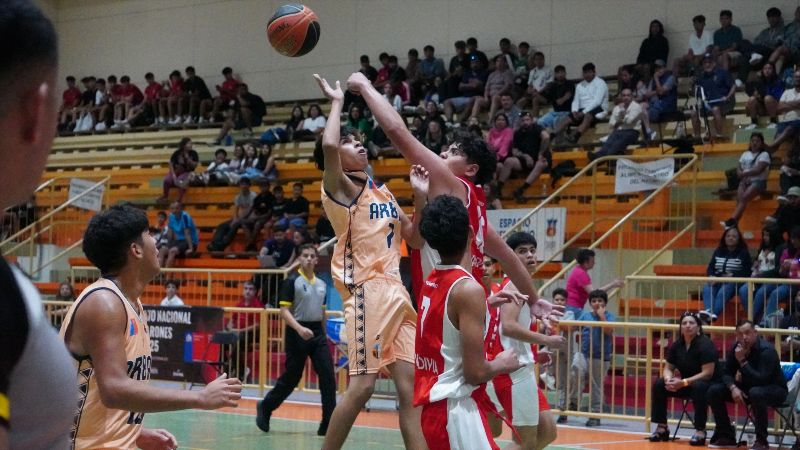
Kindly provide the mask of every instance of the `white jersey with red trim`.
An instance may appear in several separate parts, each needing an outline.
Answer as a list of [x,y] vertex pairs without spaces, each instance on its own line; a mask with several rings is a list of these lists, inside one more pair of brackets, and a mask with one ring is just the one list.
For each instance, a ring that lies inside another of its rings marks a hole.
[[[502,329],[502,322],[498,320],[499,324],[499,328],[498,337],[500,345],[496,350],[495,355],[501,351],[508,349],[513,349],[517,351],[519,362],[524,366],[509,375],[511,382],[516,383],[528,374],[535,363],[535,356],[532,348],[532,344],[512,338],[503,334]],[[531,317],[530,306],[525,302],[521,306],[517,321],[521,326],[532,331],[537,331]],[[510,279],[506,276],[501,284],[502,289],[506,289],[510,283]]]
[[467,383],[463,373],[462,346],[460,333],[451,322],[447,314],[447,306],[452,289],[457,284],[466,280],[474,280],[471,274],[461,266],[436,266],[425,281],[421,294],[421,301],[418,311],[415,351],[414,405],[419,406],[432,403],[447,398],[458,398],[470,395],[477,387]]
[[[486,204],[485,193],[482,187],[476,185],[467,179],[459,177],[459,179],[464,185],[467,191],[465,207],[466,205],[468,212],[470,225],[475,233],[475,236],[471,244],[471,273],[476,280],[481,280],[484,272],[483,264],[485,235],[488,224],[486,217]],[[427,278],[435,266],[440,263],[441,259],[435,250],[425,243],[420,253],[423,278]]]

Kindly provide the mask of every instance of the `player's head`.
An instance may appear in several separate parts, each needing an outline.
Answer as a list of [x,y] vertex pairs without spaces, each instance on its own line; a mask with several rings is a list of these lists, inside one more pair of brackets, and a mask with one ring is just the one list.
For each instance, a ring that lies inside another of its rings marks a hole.
[[565,306],[568,294],[565,288],[558,288],[553,291],[552,296],[553,304]]
[[90,221],[84,234],[82,249],[89,261],[99,269],[102,275],[116,275],[127,268],[139,273],[141,279],[148,282],[159,273],[160,269],[155,239],[149,234],[149,224],[146,214],[141,210],[128,205],[116,205],[95,215]]
[[496,261],[487,255],[484,255],[483,262],[483,281],[486,282],[490,280],[494,274],[494,265]]
[[[56,78],[58,61],[57,40],[56,33],[50,20],[30,0],[5,0],[0,3],[0,40],[4,43],[0,52],[0,85],[4,86],[0,94],[0,166],[5,174],[0,178],[0,211],[12,205],[26,201],[38,183],[53,141],[57,112]],[[19,153],[19,149],[25,149],[23,158]]]
[[447,195],[439,195],[426,205],[422,212],[422,218],[419,226],[421,235],[431,247],[438,252],[443,262],[456,263],[460,260],[467,248],[471,233],[470,229],[468,212],[462,201],[455,197]]
[[[342,169],[346,171],[360,171],[366,168],[368,164],[367,152],[360,139],[360,134],[357,129],[349,126],[340,126],[340,134],[339,145],[337,149],[339,156]],[[322,145],[322,136],[317,141],[315,148],[314,155],[315,163],[319,170],[325,171],[324,160],[324,153]]]
[[595,289],[589,293],[589,299],[588,299],[593,310],[597,310],[600,306],[605,307],[608,302],[608,296],[606,291],[599,289]]
[[536,266],[536,256],[537,242],[535,238],[531,233],[525,232],[514,232],[506,240],[507,245],[512,249],[518,258],[529,270],[533,270]]
[[318,252],[316,246],[311,243],[306,243],[299,246],[297,249],[298,258],[300,265],[304,272],[309,273],[314,271],[318,261]]
[[485,184],[491,181],[495,172],[497,163],[495,154],[489,149],[484,140],[468,133],[458,132],[454,134],[453,140],[449,147],[439,155],[444,159],[446,164],[454,175],[471,179],[477,185]]

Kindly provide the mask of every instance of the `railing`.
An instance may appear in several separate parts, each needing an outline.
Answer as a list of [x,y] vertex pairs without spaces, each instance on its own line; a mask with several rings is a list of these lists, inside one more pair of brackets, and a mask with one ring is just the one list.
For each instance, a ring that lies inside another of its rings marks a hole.
[[[567,230],[571,229],[562,247],[552,252],[551,256],[540,262],[539,267],[543,267],[566,250],[578,246],[594,249],[607,249],[616,250],[615,270],[617,274],[638,274],[648,269],[669,249],[681,242],[690,245],[695,241],[696,223],[696,186],[699,161],[697,155],[663,155],[656,157],[644,155],[616,156],[603,157],[593,161],[556,190],[507,231],[504,236],[520,229],[526,220],[546,207],[568,207]],[[616,195],[614,191],[614,176],[601,177],[601,171],[619,159],[626,159],[638,162],[666,159],[680,162],[681,168],[675,171],[672,177],[650,192]],[[577,263],[573,261],[563,265],[562,269],[540,288],[541,293],[563,278]],[[681,192],[672,188],[688,188]],[[579,206],[587,203],[589,208]]]
[[[37,188],[37,211],[48,211],[34,222],[10,236],[0,243],[0,247],[5,255],[14,256],[28,256],[28,272],[29,276],[35,276],[61,258],[68,254],[81,243],[83,231],[88,220],[94,215],[94,211],[77,208],[73,206],[82,199],[90,195],[94,195],[94,191],[101,186],[105,186],[102,203],[103,207],[107,207],[109,202],[109,187],[110,175],[101,178],[85,191],[60,203],[58,199],[66,196],[65,190],[69,185],[70,177],[57,177],[42,184]],[[36,244],[55,244],[63,249],[47,261],[36,258]],[[99,178],[90,176],[86,178]],[[40,202],[45,205],[39,206]]]

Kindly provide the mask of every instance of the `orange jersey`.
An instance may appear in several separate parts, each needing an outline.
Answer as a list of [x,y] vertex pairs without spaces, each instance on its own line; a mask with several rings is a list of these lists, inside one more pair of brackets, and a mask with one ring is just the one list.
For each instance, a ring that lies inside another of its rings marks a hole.
[[[141,430],[144,413],[133,412],[108,408],[102,403],[92,361],[88,355],[83,356],[72,354],[78,376],[79,399],[72,432],[72,447],[79,449],[134,449]],[[98,290],[111,290],[124,305],[126,312],[125,329],[119,331],[125,333],[125,352],[127,363],[126,372],[130,378],[145,383],[150,379],[151,355],[149,334],[141,303],[137,300],[137,308],[133,307],[113,281],[107,278],[102,278],[87,287],[69,309],[62,325],[60,334],[63,339],[72,323],[75,312],[87,296]]]
[[399,263],[400,259],[401,226],[400,217],[401,211],[394,197],[385,185],[379,186],[368,176],[362,191],[350,205],[343,204],[331,198],[322,187],[322,204],[338,238],[331,261],[331,272],[337,288],[344,299],[349,297],[355,287],[375,277],[389,277],[400,281]]

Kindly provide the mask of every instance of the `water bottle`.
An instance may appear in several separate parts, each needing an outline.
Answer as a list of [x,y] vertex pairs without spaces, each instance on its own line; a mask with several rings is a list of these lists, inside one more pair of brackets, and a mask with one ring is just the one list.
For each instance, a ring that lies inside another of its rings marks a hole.
[[184,362],[191,362],[193,359],[193,335],[191,331],[187,331],[185,334],[184,339],[183,356]]
[[231,134],[229,132],[224,139],[224,144],[227,146],[233,145],[233,138]]

